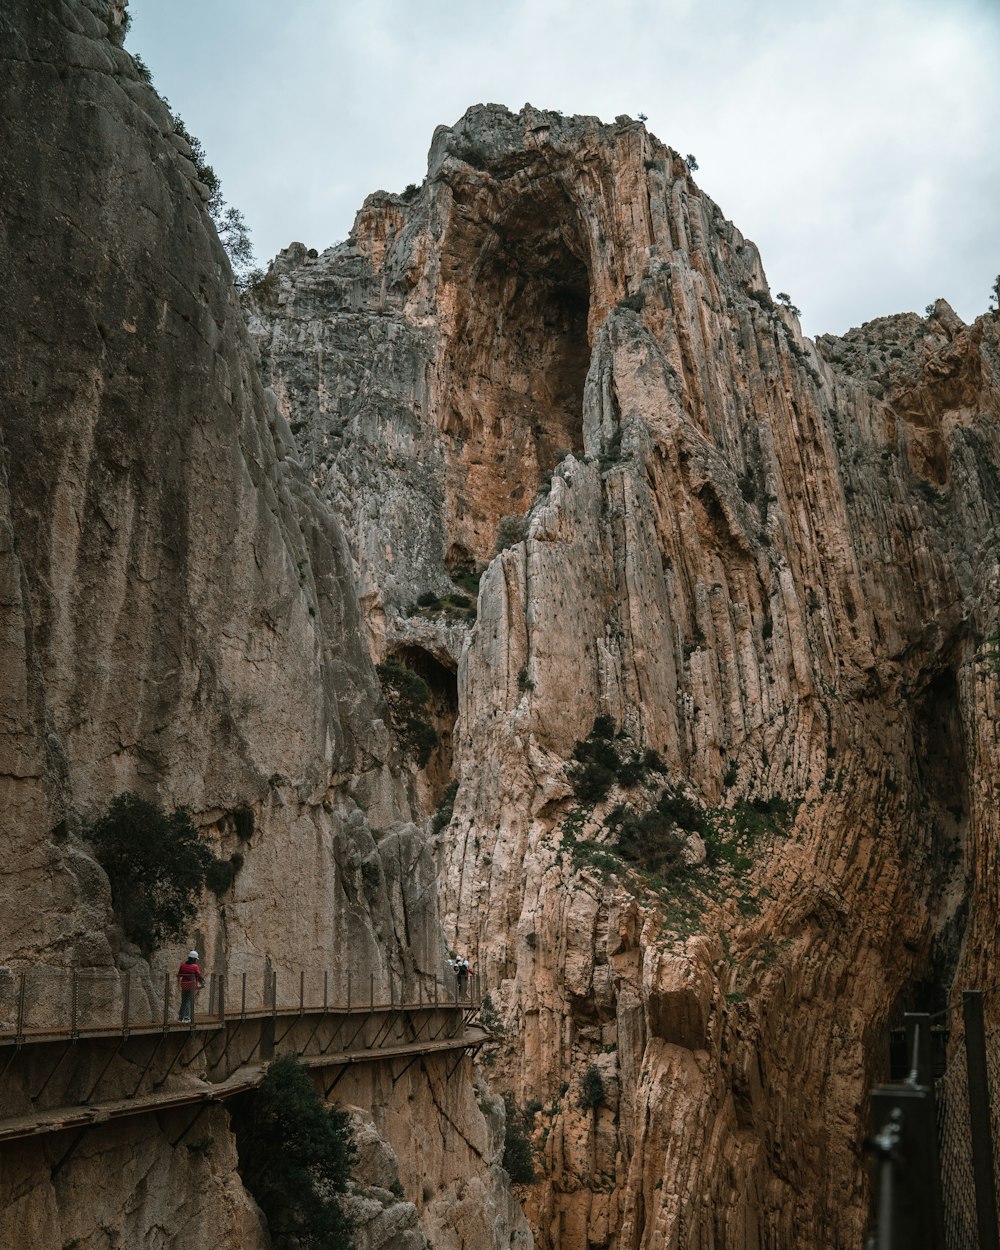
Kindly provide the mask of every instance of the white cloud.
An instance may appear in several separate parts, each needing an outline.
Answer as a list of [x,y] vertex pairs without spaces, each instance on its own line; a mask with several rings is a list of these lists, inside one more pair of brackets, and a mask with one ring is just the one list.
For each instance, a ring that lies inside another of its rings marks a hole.
[[473,103],[493,100],[517,110],[523,103],[604,117],[645,112],[660,139],[700,159],[699,181],[740,229],[759,245],[772,286],[790,291],[810,331],[834,330],[945,295],[967,319],[983,311],[1000,259],[995,206],[1000,198],[1000,75],[1000,11],[993,2],[912,0],[842,0],[835,8],[774,0],[575,0],[420,0],[370,0],[364,5],[308,0],[276,6],[263,0],[131,0],[135,23],[128,44],[144,56],[162,90],[203,141],[230,200],[244,209],[261,256],[270,256],[294,237],[320,248],[345,235],[366,193],[421,180],[434,126],[453,123]]

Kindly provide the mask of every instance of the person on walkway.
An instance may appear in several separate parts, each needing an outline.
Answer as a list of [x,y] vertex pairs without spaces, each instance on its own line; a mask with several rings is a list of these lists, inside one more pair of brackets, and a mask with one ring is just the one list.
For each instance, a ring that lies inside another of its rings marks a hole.
[[177,974],[181,992],[181,1000],[179,1016],[179,1021],[185,1023],[191,1023],[193,1018],[194,996],[197,990],[201,988],[204,983],[198,962],[199,956],[197,950],[191,950],[186,959],[180,966]]
[[469,965],[467,959],[463,956],[456,961],[455,968],[457,983],[457,987],[459,998],[465,994],[469,971]]

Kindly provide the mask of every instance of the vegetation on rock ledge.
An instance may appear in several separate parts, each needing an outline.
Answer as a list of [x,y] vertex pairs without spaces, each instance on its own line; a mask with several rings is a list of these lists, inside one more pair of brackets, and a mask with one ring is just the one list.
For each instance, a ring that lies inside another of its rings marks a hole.
[[439,736],[425,714],[432,693],[425,680],[393,657],[375,667],[389,707],[392,726],[403,747],[415,757],[419,767],[425,767],[432,752],[439,742]]
[[513,1182],[521,1184],[532,1184],[536,1179],[532,1145],[526,1133],[525,1116],[515,1103],[511,1094],[506,1094],[505,1098],[506,1116],[503,1166]]
[[154,803],[130,792],[115,796],[105,814],[87,827],[86,836],[110,882],[114,912],[126,936],[147,955],[167,941],[180,937],[196,912],[198,895],[206,884],[218,895],[228,889],[244,860],[237,853],[229,861],[216,859],[206,841],[200,837],[187,811],[181,808],[169,815]]
[[355,1153],[347,1113],[325,1107],[297,1056],[287,1055],[272,1063],[259,1090],[251,1097],[247,1113],[236,1118],[240,1175],[265,1215],[275,1250],[352,1250],[351,1224],[336,1198],[346,1190]]

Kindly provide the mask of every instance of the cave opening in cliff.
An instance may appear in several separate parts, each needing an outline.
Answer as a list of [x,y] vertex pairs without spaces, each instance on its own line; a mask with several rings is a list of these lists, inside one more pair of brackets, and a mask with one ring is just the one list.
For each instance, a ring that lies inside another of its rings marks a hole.
[[461,293],[450,348],[450,401],[444,434],[452,441],[454,470],[449,491],[453,534],[481,559],[492,557],[499,519],[525,513],[565,452],[583,452],[583,392],[591,355],[588,333],[590,290],[588,252],[576,213],[566,193],[553,185],[542,184],[520,198],[489,228],[453,242],[453,251],[464,253],[469,277],[456,290]]
[[962,869],[971,799],[959,687],[954,673],[948,669],[933,676],[913,712],[914,773],[918,789],[918,806],[924,818],[931,879],[929,884],[933,932],[927,963],[920,980],[911,986],[904,1005],[910,1010],[938,1012],[947,1006],[951,984],[958,964],[968,902],[965,875]]
[[397,648],[393,658],[425,681],[431,694],[426,707],[426,714],[437,735],[438,743],[431,752],[421,773],[421,787],[430,806],[436,807],[450,783],[453,754],[453,734],[458,711],[458,695],[457,674],[425,649],[415,646]]

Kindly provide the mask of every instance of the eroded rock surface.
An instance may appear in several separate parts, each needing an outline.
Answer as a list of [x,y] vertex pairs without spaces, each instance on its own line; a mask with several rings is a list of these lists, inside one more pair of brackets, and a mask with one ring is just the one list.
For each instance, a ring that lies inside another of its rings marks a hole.
[[[218,854],[242,860],[233,885],[217,900],[207,892],[192,935],[206,971],[323,975],[336,1002],[349,976],[381,996],[443,976],[445,947],[438,915],[436,871],[423,830],[411,823],[410,785],[386,721],[386,705],[365,644],[351,561],[335,517],[313,490],[274,397],[263,389],[226,258],[204,206],[208,196],[166,106],[119,44],[123,5],[102,0],[11,0],[0,13],[2,74],[0,358],[5,366],[0,456],[0,924],[6,1014],[17,972],[84,966],[128,970],[134,1010],[155,1002],[179,952],[164,950],[148,966],[115,926],[108,885],[81,833],[116,794],[132,789],[172,810],[184,805]],[[9,1245],[266,1246],[258,1213],[240,1184],[225,1114],[211,1112],[216,1149],[201,1163],[150,1117],[96,1132],[48,1181],[67,1144],[63,1137],[3,1148],[0,1215]],[[467,1087],[465,1133],[488,1133],[464,1064],[454,1081]],[[479,1230],[474,1245],[509,1244],[515,1213]],[[432,1229],[453,1228],[451,1246],[473,1248],[439,1210]],[[421,1129],[440,1131],[432,1101],[422,1108]],[[489,1159],[481,1182],[494,1190],[501,1182]],[[405,1108],[392,1119],[400,1140],[409,1133]],[[112,1018],[121,1019],[120,997],[107,1003]]]
[[[341,513],[372,650],[457,675],[452,768],[461,785],[439,852],[451,932],[484,971],[506,1037],[490,1070],[531,1114],[544,1179],[525,1193],[537,1238],[553,1248],[860,1245],[868,1195],[859,1153],[869,1084],[884,1062],[887,1023],[901,1006],[945,995],[959,960],[971,976],[995,928],[996,682],[977,659],[996,622],[1000,357],[996,317],[965,327],[942,300],[926,318],[908,314],[810,343],[792,310],[772,301],[757,251],[698,188],[683,160],[628,117],[615,123],[483,105],[435,134],[420,194],[370,196],[348,241],[317,255],[298,243],[280,254],[251,314],[266,374],[314,485]],[[619,780],[578,800],[583,768],[571,759],[600,716],[608,719]],[[686,874],[635,849],[641,818],[662,801],[661,845],[684,819]],[[481,572],[476,622],[447,609],[456,577]]]

